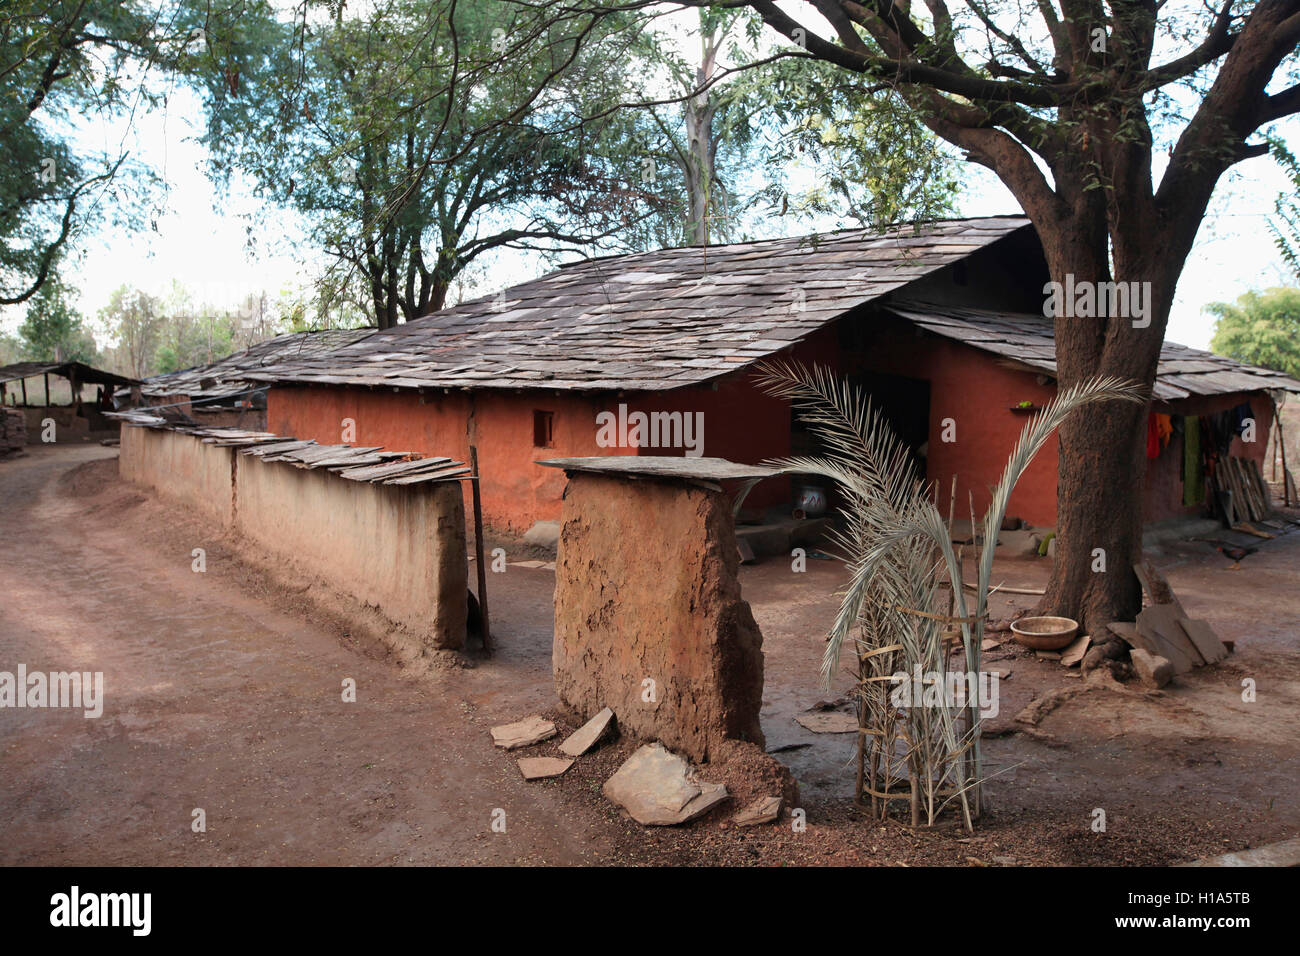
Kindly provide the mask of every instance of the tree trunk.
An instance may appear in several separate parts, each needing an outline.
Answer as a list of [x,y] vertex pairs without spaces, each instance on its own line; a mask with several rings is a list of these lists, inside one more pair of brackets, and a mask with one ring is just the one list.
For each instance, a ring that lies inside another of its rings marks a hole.
[[1051,578],[1039,610],[1079,620],[1085,633],[1096,635],[1111,621],[1133,620],[1141,607],[1140,587],[1131,567],[1140,559],[1146,407],[1114,402],[1088,408],[1084,414],[1075,413],[1060,430],[1059,447],[1057,544]]
[[[1133,621],[1141,607],[1143,595],[1132,566],[1140,561],[1146,465],[1146,440],[1149,406],[1113,401],[1086,407],[1069,417],[1058,433],[1057,543],[1051,577],[1038,610],[1079,620],[1084,633],[1098,635],[1110,621]],[[1098,317],[1058,314],[1055,320],[1058,384],[1061,390],[1100,374],[1153,386],[1177,273],[1162,258],[1149,230],[1138,230],[1135,242],[1115,242],[1115,284],[1140,289],[1141,315],[1131,299],[1123,314]],[[1097,291],[1111,279],[1103,244],[1080,239],[1089,230],[1061,230],[1055,243],[1045,241],[1052,280],[1066,286],[1068,275],[1076,290],[1090,282]],[[1125,248],[1144,249],[1141,260],[1121,255]],[[1107,235],[1103,219],[1099,235]]]

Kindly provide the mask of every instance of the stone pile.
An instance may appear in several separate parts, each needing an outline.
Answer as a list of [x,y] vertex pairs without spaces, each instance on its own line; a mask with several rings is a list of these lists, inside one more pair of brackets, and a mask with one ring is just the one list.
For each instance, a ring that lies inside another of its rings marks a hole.
[[[658,740],[639,747],[602,786],[604,796],[624,809],[632,819],[646,826],[671,826],[699,819],[730,796],[725,785],[701,780],[687,759],[670,751]],[[579,759],[606,740],[616,735],[614,711],[606,706],[557,747],[564,757],[544,756],[521,757],[517,761],[521,775],[529,781],[550,779],[564,775]],[[537,715],[519,721],[491,728],[494,746],[509,751],[535,746],[557,736],[556,724]],[[760,798],[736,815],[733,822],[740,827],[774,822],[779,817],[783,801],[780,795]]]

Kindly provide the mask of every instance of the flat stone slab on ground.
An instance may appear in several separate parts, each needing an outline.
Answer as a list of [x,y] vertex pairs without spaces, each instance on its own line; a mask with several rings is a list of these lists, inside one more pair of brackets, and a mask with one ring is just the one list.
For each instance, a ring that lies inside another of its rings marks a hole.
[[734,816],[733,821],[737,826],[751,826],[775,821],[779,816],[782,800],[780,796],[761,797]]
[[802,726],[815,733],[855,733],[858,729],[858,721],[855,715],[834,711],[823,711],[797,715],[793,718]]
[[495,745],[507,750],[512,750],[540,742],[556,735],[557,731],[555,724],[539,716],[533,716],[520,721],[491,728],[491,733]]
[[635,820],[646,825],[673,825],[687,822],[705,813],[728,796],[725,785],[696,781],[691,767],[685,759],[667,750],[661,743],[656,742],[639,748],[602,787],[605,796],[628,811]]
[[546,779],[560,776],[568,770],[574,764],[575,760],[550,757],[534,757],[532,758],[519,758],[518,763],[519,768],[525,780]]
[[1062,651],[1061,662],[1065,667],[1074,667],[1081,662],[1091,643],[1090,635],[1082,635],[1077,638]]
[[1185,867],[1300,867],[1300,837],[1278,843],[1181,864]]
[[614,716],[612,709],[605,707],[560,744],[560,750],[567,755],[575,758],[584,754],[599,742],[609,729]]
[[523,540],[529,544],[542,547],[553,548],[557,546],[561,532],[561,526],[559,522],[553,521],[539,521],[534,524],[524,536]]

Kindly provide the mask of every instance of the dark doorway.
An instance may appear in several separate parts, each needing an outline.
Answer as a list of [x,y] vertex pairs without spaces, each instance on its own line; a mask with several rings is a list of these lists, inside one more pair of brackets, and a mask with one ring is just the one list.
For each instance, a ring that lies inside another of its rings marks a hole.
[[[930,384],[927,380],[876,372],[855,372],[846,377],[857,393],[869,395],[872,408],[879,410],[894,433],[909,449],[917,477],[923,481],[927,475],[926,460],[928,452],[930,412]],[[793,456],[820,456],[828,454],[829,450],[820,441],[797,417],[792,417],[791,434],[791,451]],[[837,488],[827,487],[832,508],[837,511],[842,502]],[[824,484],[819,478],[816,484]]]

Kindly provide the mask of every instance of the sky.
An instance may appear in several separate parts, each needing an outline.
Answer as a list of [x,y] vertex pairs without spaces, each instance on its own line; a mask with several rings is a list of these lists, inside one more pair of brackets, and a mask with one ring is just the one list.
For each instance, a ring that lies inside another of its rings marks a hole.
[[[222,194],[205,173],[206,150],[197,140],[201,120],[196,99],[184,90],[174,89],[164,109],[136,116],[133,123],[91,123],[78,129],[79,142],[91,150],[130,150],[133,160],[150,165],[167,185],[136,230],[107,229],[83,238],[74,280],[80,311],[93,319],[119,285],[127,284],[159,296],[168,294],[174,280],[187,287],[195,301],[235,309],[251,293],[267,292],[270,298],[307,287],[325,261],[288,248],[299,227],[291,213],[279,211],[251,227],[245,215],[258,208],[260,202],[247,183],[236,183],[229,194]],[[1285,272],[1266,227],[1277,194],[1288,186],[1284,175],[1268,157],[1240,163],[1221,183],[1179,284],[1167,334],[1169,340],[1208,349],[1214,320],[1202,310],[1209,301],[1230,301],[1246,291],[1286,283]],[[957,214],[970,216],[1019,213],[1018,204],[989,170],[963,162]],[[491,281],[477,291],[485,293],[532,277],[547,267],[535,257],[506,256],[493,264]],[[0,329],[11,331],[22,321],[21,307],[0,311]],[[1300,124],[1293,122],[1281,131],[1294,152],[1300,145]]]

